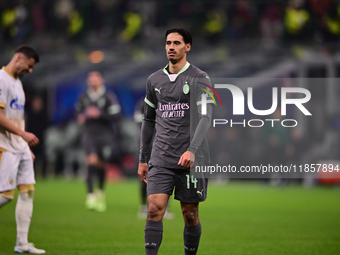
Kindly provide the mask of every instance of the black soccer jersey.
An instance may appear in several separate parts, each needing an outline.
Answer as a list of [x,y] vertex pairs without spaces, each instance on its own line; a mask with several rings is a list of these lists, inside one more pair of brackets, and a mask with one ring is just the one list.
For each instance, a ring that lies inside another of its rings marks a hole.
[[112,133],[112,126],[115,119],[120,113],[121,109],[120,105],[116,96],[113,92],[107,91],[104,86],[98,93],[92,95],[89,90],[81,95],[75,107],[78,114],[85,113],[87,107],[91,106],[95,106],[100,110],[101,114],[98,119],[92,119],[90,118],[86,119],[84,127],[84,133],[90,135],[99,135],[108,133]]
[[[155,122],[155,135],[153,143],[151,156],[149,164],[163,167],[184,169],[178,163],[181,156],[185,151],[190,150],[190,135],[193,135],[199,121],[198,108],[201,101],[201,96],[207,89],[206,85],[210,85],[210,80],[207,74],[203,71],[187,62],[187,63],[178,74],[169,74],[166,67],[154,73],[148,78],[147,83],[145,103],[154,108],[156,113]],[[204,139],[198,150],[194,152],[197,161],[209,162],[209,154],[207,141]],[[208,97],[207,103],[213,103],[213,101]]]

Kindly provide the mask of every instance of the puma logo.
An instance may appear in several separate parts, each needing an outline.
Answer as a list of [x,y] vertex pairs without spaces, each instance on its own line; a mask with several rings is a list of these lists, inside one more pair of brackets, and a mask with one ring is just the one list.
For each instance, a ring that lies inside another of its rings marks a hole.
[[161,90],[162,88],[159,89],[155,88],[155,92],[156,91],[160,94],[161,94]]
[[196,192],[202,196],[203,196],[203,188],[202,191],[196,190],[198,191]]

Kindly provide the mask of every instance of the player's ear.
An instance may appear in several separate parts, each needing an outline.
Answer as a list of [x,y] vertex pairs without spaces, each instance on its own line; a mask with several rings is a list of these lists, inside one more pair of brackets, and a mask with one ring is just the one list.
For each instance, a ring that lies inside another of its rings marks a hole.
[[185,50],[186,53],[190,51],[191,47],[191,45],[192,44],[188,43],[186,45],[186,52]]
[[17,53],[14,55],[14,59],[17,61],[21,59],[22,59],[23,55],[22,53]]

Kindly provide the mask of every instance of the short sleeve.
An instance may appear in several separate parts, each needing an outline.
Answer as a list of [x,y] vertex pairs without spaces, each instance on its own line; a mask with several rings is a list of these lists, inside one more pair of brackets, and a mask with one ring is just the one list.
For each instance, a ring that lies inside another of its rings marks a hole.
[[150,77],[147,81],[146,92],[145,103],[149,105],[151,107],[155,109],[156,109],[157,101],[156,103],[156,99],[153,89],[152,91],[152,87],[150,79]]

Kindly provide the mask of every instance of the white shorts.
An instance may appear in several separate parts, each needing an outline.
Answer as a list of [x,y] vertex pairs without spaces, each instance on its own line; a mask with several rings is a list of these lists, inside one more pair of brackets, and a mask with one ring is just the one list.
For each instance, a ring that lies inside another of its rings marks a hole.
[[32,157],[29,148],[25,152],[19,153],[14,153],[7,151],[0,151],[0,192],[8,191],[13,190],[19,185],[26,184],[35,184],[34,170]]

